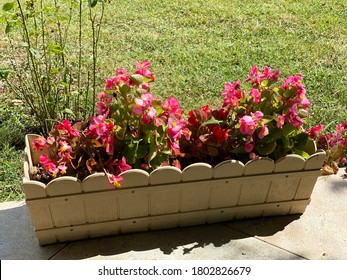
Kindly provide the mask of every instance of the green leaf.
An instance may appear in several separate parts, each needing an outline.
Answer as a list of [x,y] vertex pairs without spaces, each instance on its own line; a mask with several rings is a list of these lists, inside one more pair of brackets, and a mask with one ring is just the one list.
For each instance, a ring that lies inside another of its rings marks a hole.
[[49,53],[52,54],[60,54],[64,52],[62,47],[60,46],[62,45],[56,44],[54,45],[50,45],[49,48]]
[[232,148],[231,153],[239,154],[240,153],[246,153],[244,147],[238,147],[233,149]]
[[131,88],[128,86],[130,85],[128,85],[124,83],[124,85],[123,83],[119,89],[122,94],[126,94],[130,92]]
[[5,34],[7,34],[11,31],[12,27],[11,26],[8,22],[5,29]]
[[271,142],[273,143],[260,143],[256,146],[256,150],[258,151],[260,155],[266,156],[274,152],[277,146],[277,143],[275,142]]
[[261,83],[262,86],[265,87],[269,85],[269,80],[263,80]]
[[41,56],[38,50],[34,49],[35,48],[31,48],[29,49],[30,53],[32,53],[36,58],[40,59],[38,58],[41,58]]
[[295,127],[290,123],[285,124],[282,128],[283,136],[286,137],[293,137],[295,136],[297,131]]
[[148,156],[148,162],[150,163],[157,155],[157,147],[154,141],[153,140],[150,144]]
[[306,152],[305,151],[294,148],[292,150],[293,154],[299,155],[306,159],[307,158],[309,157],[309,154]]
[[267,143],[274,142],[278,139],[281,138],[282,134],[282,130],[276,127],[275,127],[271,129],[270,127],[269,132],[269,134],[265,137],[263,141],[265,142],[263,143]]
[[88,3],[91,8],[95,7],[98,1],[99,0],[88,0]]
[[283,96],[287,99],[292,98],[296,92],[296,89],[292,89],[285,91],[283,94]]
[[75,116],[74,112],[70,109],[69,108],[65,108],[63,112],[65,114],[66,114],[70,115]]
[[212,124],[218,124],[222,122],[223,121],[220,121],[215,119],[211,119],[201,124],[201,126],[204,126]]
[[303,133],[301,133],[294,137],[295,145],[294,145],[296,149],[304,150],[307,144],[307,143],[309,136],[307,133],[301,132]]
[[8,11],[12,10],[14,6],[14,2],[7,2],[9,3],[5,3],[3,6],[3,11]]
[[287,137],[282,137],[282,141],[283,145],[284,148],[288,148],[291,149],[294,145],[293,141],[291,141],[293,140]]
[[6,69],[0,69],[0,79],[6,79],[11,72],[10,70]]
[[137,85],[139,85],[143,83],[144,79],[144,77],[142,75],[138,74],[134,74],[130,76],[130,79]]
[[133,164],[136,162],[136,157],[139,144],[139,141],[133,141],[127,145],[124,152],[126,159],[128,163]]

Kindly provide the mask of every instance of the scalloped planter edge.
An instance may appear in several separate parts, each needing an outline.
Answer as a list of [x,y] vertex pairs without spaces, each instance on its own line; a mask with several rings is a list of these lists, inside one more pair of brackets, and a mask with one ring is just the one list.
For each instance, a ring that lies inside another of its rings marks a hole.
[[174,167],[162,167],[149,174],[142,170],[135,169],[124,172],[122,186],[116,189],[108,183],[107,176],[103,173],[92,174],[82,181],[68,176],[55,179],[46,185],[40,182],[31,180],[30,170],[38,161],[39,153],[32,150],[30,144],[36,135],[26,135],[26,141],[23,186],[35,233],[40,245],[135,232],[164,229],[229,221],[236,219],[295,214],[303,214],[310,201],[310,197],[324,161],[325,151],[317,151],[306,160],[299,156],[289,155],[275,162],[267,158],[252,160],[245,164],[234,160],[225,161],[213,167],[205,163],[192,164],[182,171]]

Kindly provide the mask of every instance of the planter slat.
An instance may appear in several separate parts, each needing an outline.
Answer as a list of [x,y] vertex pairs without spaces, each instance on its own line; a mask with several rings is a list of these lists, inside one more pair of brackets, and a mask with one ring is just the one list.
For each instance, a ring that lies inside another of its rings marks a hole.
[[149,183],[149,174],[145,171],[137,169],[132,169],[124,172],[120,175],[123,177],[122,186],[122,188],[136,187],[147,186]]
[[47,196],[59,196],[73,194],[77,194],[82,192],[81,183],[77,178],[67,176],[65,177],[61,177],[56,179],[48,184],[46,188],[46,192]]
[[89,176],[82,181],[82,192],[94,192],[96,191],[111,190],[115,188],[110,184],[109,183],[107,175],[103,173],[97,173]]
[[181,178],[181,170],[175,167],[168,166],[166,167],[161,167],[155,170],[150,174],[149,179],[149,183],[152,185],[175,183],[180,182]]
[[181,181],[185,181],[186,182],[191,181],[195,181],[211,179],[213,175],[213,170],[211,166],[211,165],[204,163],[196,163],[190,165],[183,170],[181,176]]
[[42,183],[37,181],[29,180],[27,178],[23,178],[23,181],[22,186],[25,194],[26,200],[42,198],[44,198],[47,196],[46,193],[45,188],[46,190],[46,185]]
[[297,155],[289,155],[285,157],[278,160],[275,164],[274,172],[277,173],[282,172],[286,172],[302,170],[304,169],[306,161],[301,157]]
[[318,152],[310,156],[306,161],[305,168],[303,169],[308,170],[316,170],[321,168],[323,163],[325,159],[326,153],[322,151],[323,152]]
[[242,184],[240,197],[238,203],[238,205],[247,205],[252,204],[263,203],[265,202],[268,195],[269,190],[271,182],[272,181],[266,180],[260,180],[262,181],[245,182]]
[[116,235],[122,233],[135,232],[168,228],[173,228],[179,226],[189,226],[201,224],[228,221],[235,219],[240,219],[252,217],[260,213],[264,213],[264,216],[268,214],[272,216],[275,215],[283,215],[284,209],[295,208],[301,208],[305,207],[309,204],[309,200],[294,201],[275,203],[251,205],[239,206],[228,208],[213,209],[190,212],[163,215],[154,217],[150,216],[133,219],[110,221],[96,223],[62,227],[35,231],[41,245],[49,244],[59,242],[110,235]]
[[[213,167],[205,163],[192,164],[182,171],[174,167],[162,167],[149,174],[145,171],[134,169],[122,173],[123,180],[120,188],[116,188],[109,183],[108,175],[100,173],[90,175],[82,181],[72,177],[61,177],[53,180],[47,185],[30,179],[33,165],[37,163],[38,153],[27,146],[26,150],[25,175],[23,179],[23,187],[37,237],[41,245],[74,240],[126,233],[227,221],[245,218],[303,213],[310,201],[310,197],[324,161],[326,153],[318,152],[306,160],[297,155],[290,155],[275,162],[270,159],[264,158],[253,160],[245,164],[234,160],[228,160]],[[27,145],[37,136],[26,136]]]
[[215,181],[213,184],[211,195],[210,206],[210,208],[218,208],[230,206],[234,206],[238,203],[241,191],[242,184],[239,180],[238,182],[234,180],[230,179],[231,180]]
[[180,210],[182,212],[192,211],[197,210],[206,209],[208,208],[210,203],[211,189],[211,184],[209,181],[205,182],[201,181],[203,182],[191,182],[188,187],[182,187],[181,190],[182,190]]
[[265,174],[272,173],[274,169],[274,161],[268,158],[258,158],[260,159],[256,159],[252,160],[245,164],[244,171],[244,175],[248,175]]
[[242,176],[242,175],[244,171],[244,165],[242,162],[234,160],[229,160],[231,161],[225,161],[215,166],[214,169],[213,177],[216,178],[225,178]]

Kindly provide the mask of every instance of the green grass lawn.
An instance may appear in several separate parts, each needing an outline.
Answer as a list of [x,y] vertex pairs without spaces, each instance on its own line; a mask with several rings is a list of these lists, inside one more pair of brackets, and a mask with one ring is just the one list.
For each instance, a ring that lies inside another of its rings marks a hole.
[[[147,60],[152,61],[152,71],[156,78],[153,88],[153,93],[164,98],[170,96],[176,96],[185,110],[204,105],[219,106],[222,102],[220,95],[226,81],[244,80],[252,65],[258,65],[261,69],[266,65],[272,68],[282,70],[283,76],[301,73],[307,89],[307,95],[311,102],[311,109],[308,125],[346,120],[347,90],[347,1],[335,0],[270,0],[266,1],[250,0],[195,0],[179,1],[171,0],[131,1],[119,0],[107,2],[104,23],[100,40],[98,71],[99,88],[102,89],[104,79],[114,74],[115,68],[122,67],[130,70],[134,69],[133,62]],[[9,186],[21,184],[14,177],[12,172],[3,172],[1,176],[1,200],[13,199],[7,190]],[[22,158],[18,156],[18,151],[8,148],[6,152],[2,151],[2,169],[10,170],[11,166],[3,162],[21,162]],[[6,42],[0,33],[1,60],[6,60]],[[10,0],[0,0],[1,6]],[[2,94],[10,98],[11,93],[6,92]],[[5,27],[1,25],[1,32]]]

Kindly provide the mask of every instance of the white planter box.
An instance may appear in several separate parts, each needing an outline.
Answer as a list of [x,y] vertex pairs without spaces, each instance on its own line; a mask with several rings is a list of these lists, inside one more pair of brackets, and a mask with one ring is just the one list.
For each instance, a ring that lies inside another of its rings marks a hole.
[[38,161],[38,154],[28,146],[37,135],[27,135],[25,170],[23,186],[26,197],[26,203],[30,210],[36,235],[41,245],[124,233],[163,229],[219,222],[245,218],[303,213],[310,201],[310,197],[324,161],[325,152],[317,152],[305,161],[301,156],[289,155],[275,162],[266,158],[251,161],[246,164],[231,160],[223,162],[214,168],[204,163],[197,163],[189,166],[182,171],[174,167],[164,167],[156,170],[149,174],[141,170],[130,170],[122,174],[124,179],[121,188],[116,189],[109,184],[105,174],[99,173],[88,176],[82,182],[73,177],[61,177],[53,180],[47,185],[30,179],[30,169]]

